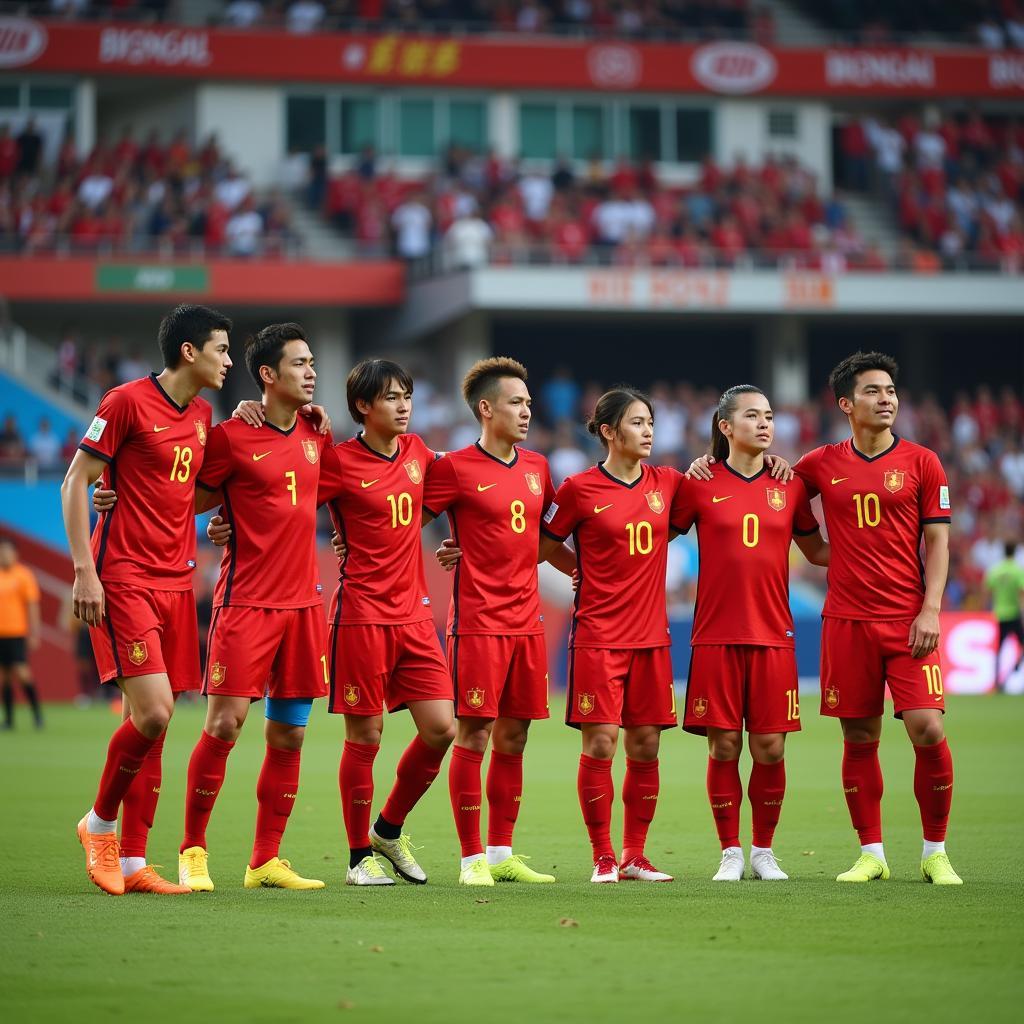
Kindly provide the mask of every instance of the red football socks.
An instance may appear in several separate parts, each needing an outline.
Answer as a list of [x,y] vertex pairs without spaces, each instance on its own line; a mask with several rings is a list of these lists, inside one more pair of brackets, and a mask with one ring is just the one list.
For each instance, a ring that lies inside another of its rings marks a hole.
[[161,734],[146,754],[135,782],[123,797],[120,847],[122,857],[146,857],[148,835],[153,825],[162,779],[162,753],[166,732]]
[[143,735],[129,718],[123,722],[110,739],[105,763],[93,809],[98,818],[108,821],[116,821],[124,797],[140,772],[146,755],[156,742]]
[[883,779],[878,756],[879,740],[866,743],[855,743],[844,740],[844,751],[842,763],[842,782],[852,824],[858,834],[862,845],[882,843],[881,804],[883,792]]
[[350,849],[364,850],[370,848],[369,829],[374,788],[373,777],[373,764],[379,750],[379,745],[357,743],[345,740],[339,767],[339,786],[345,827]]
[[520,807],[523,783],[523,754],[504,754],[492,748],[486,782],[486,792],[488,807],[487,845],[494,847],[511,847],[514,830]]
[[914,746],[916,758],[914,781],[914,791],[920,809],[924,840],[931,842],[941,842],[945,840],[952,797],[954,776],[952,759],[947,742],[944,738],[941,743],[929,746]]
[[249,866],[254,869],[277,857],[287,822],[296,800],[300,773],[301,751],[277,749],[268,745],[256,789],[258,806],[254,846]]
[[206,848],[206,830],[214,806],[225,778],[227,759],[235,743],[212,736],[204,730],[192,753],[188,767],[185,806],[185,826],[184,837],[179,852],[194,846]]
[[780,817],[786,786],[785,762],[782,760],[773,764],[753,763],[747,791],[752,810],[752,842],[754,846],[768,848],[772,846],[774,834]]
[[417,734],[408,745],[397,766],[395,782],[381,813],[386,822],[399,826],[403,824],[411,811],[437,777],[446,752],[446,748],[436,749],[431,747]]
[[709,757],[706,782],[708,796],[722,849],[739,846],[739,827],[740,809],[743,793],[738,760],[724,761]]
[[610,837],[610,824],[614,791],[612,776],[612,761],[596,759],[585,754],[580,755],[577,785],[582,814],[590,839],[595,863],[603,856],[615,856]]
[[460,841],[463,858],[484,853],[480,830],[480,813],[482,800],[481,769],[484,754],[453,744],[448,778],[450,798],[457,832]]
[[622,864],[637,856],[643,855],[649,827],[655,815],[659,791],[659,763],[657,759],[647,762],[634,760],[627,757],[622,796],[624,807],[624,822]]

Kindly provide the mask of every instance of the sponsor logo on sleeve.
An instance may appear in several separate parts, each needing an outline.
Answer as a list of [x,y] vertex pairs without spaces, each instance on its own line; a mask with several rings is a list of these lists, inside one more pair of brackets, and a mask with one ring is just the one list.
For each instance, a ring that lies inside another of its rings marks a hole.
[[543,518],[546,523],[551,523],[557,512],[559,507],[557,503],[552,502],[544,514]]
[[945,510],[950,510],[950,497],[948,485],[941,485],[939,488],[939,508]]
[[107,420],[97,416],[95,416],[85,436],[89,441],[99,441],[107,425]]

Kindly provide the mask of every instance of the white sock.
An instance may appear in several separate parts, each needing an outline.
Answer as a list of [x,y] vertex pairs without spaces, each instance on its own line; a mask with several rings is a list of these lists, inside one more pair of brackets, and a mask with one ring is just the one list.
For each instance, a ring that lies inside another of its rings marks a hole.
[[146,859],[142,857],[121,857],[120,859],[122,874],[127,877],[142,869],[146,866]]
[[923,847],[922,860],[926,859],[930,856],[936,853],[945,853],[945,846],[944,841],[935,842],[924,840]]
[[887,864],[882,843],[871,843],[861,845],[861,850],[863,854],[871,854],[883,863]]
[[512,848],[505,846],[486,846],[486,858],[489,866],[493,866],[498,864],[512,856]]
[[769,854],[773,853],[771,847],[766,848],[757,846],[751,845],[750,851],[751,859],[757,854],[761,853],[765,853]]
[[464,870],[468,867],[475,861],[485,859],[485,855],[482,853],[461,858],[461,869]]
[[94,834],[112,833],[116,831],[117,820],[108,821],[99,817],[96,813],[94,809],[90,809],[86,826],[89,833]]

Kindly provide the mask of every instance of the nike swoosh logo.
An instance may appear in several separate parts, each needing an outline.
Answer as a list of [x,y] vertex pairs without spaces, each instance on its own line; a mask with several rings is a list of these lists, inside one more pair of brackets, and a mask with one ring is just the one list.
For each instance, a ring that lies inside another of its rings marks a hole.
[[154,425],[153,430],[155,432],[161,432],[171,428],[168,426],[158,426]]
[[271,452],[268,452],[257,455],[256,453],[252,453],[252,461],[257,462],[271,454]]
[[603,506],[599,506],[595,505],[594,509],[594,513],[598,514],[611,507],[612,507],[613,503]]
[[831,484],[834,485],[847,480],[850,478],[844,477],[839,478],[831,478]]
[[589,803],[595,802],[603,798],[604,794],[601,794],[593,798],[590,798],[586,801]]
[[368,481],[361,481],[361,487],[365,489],[372,486],[379,481],[380,478],[375,478],[374,480]]
[[491,484],[485,485],[478,484],[477,487],[478,492],[483,492],[495,486],[496,486],[496,482]]
[[713,503],[716,504],[729,499],[734,495],[728,495],[730,496],[713,497]]

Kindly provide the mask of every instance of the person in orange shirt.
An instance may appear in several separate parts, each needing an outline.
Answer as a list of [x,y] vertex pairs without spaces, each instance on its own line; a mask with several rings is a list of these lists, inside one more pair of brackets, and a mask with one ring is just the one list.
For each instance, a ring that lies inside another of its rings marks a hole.
[[28,651],[37,649],[40,632],[40,595],[38,585],[32,571],[17,561],[17,551],[12,541],[3,538],[0,542],[0,673],[5,718],[3,728],[9,731],[13,726],[14,683],[18,682],[31,706],[37,728],[42,728],[43,722],[40,705],[28,662]]

